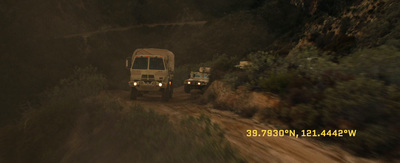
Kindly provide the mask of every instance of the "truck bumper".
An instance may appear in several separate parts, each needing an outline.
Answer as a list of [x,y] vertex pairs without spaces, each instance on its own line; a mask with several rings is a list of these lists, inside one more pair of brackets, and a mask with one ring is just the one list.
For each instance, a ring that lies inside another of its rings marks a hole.
[[155,81],[150,82],[140,81],[130,81],[129,84],[130,87],[133,87],[137,89],[135,90],[142,91],[148,91],[153,92],[160,91],[166,88],[168,83],[163,83]]

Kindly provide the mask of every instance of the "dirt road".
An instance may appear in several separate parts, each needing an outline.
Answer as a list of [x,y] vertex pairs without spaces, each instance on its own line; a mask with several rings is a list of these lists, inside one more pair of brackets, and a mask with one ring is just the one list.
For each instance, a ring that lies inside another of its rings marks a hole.
[[349,154],[338,147],[325,145],[311,138],[298,138],[286,136],[282,137],[246,137],[246,130],[260,129],[276,129],[272,126],[259,123],[254,120],[240,117],[232,112],[213,109],[211,105],[199,105],[192,102],[191,95],[184,93],[182,87],[174,89],[174,95],[173,99],[167,102],[162,101],[159,95],[147,95],[140,97],[135,101],[129,101],[129,91],[111,91],[108,93],[117,98],[125,108],[126,107],[137,104],[140,104],[157,112],[168,115],[172,121],[176,121],[184,117],[190,116],[197,116],[204,114],[210,117],[213,122],[218,123],[225,132],[225,136],[240,152],[249,162],[269,162],[273,163],[280,162],[322,162],[326,163],[331,162],[349,162],[353,163],[378,162],[371,160],[356,157]]

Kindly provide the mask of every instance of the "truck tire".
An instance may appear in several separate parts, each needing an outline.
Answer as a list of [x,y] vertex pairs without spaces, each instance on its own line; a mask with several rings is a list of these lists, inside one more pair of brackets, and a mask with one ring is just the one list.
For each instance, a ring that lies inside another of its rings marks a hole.
[[173,96],[173,90],[174,86],[172,81],[171,80],[171,85],[169,86],[170,90],[169,88],[170,94],[171,95],[169,95],[171,99]]
[[170,95],[169,95],[171,99],[173,96],[173,88],[170,88]]
[[190,91],[191,91],[189,86],[185,85],[184,88],[184,92],[186,93],[190,93]]
[[170,88],[168,87],[164,89],[162,95],[163,102],[164,101],[168,101],[170,97]]
[[136,100],[136,99],[138,95],[138,90],[137,92],[136,88],[131,88],[130,96],[130,100]]

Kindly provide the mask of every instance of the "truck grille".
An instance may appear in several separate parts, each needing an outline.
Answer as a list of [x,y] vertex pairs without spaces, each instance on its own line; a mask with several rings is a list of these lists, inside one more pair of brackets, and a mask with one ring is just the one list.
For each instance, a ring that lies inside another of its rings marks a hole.
[[155,79],[154,75],[147,75],[145,74],[141,76],[141,80],[144,81],[154,81]]

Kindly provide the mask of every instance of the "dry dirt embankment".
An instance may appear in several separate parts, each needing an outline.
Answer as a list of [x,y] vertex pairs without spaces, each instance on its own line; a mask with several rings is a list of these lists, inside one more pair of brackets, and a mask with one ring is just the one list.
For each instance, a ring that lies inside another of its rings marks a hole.
[[[230,111],[224,111],[215,109],[210,105],[199,105],[193,102],[193,97],[196,93],[190,95],[183,92],[183,87],[175,89],[173,99],[168,102],[163,102],[159,95],[146,95],[137,99],[136,101],[129,101],[129,91],[109,91],[108,93],[118,98],[122,105],[126,108],[133,105],[140,104],[157,112],[168,115],[173,122],[176,122],[184,117],[191,116],[197,116],[204,114],[210,117],[213,122],[218,123],[225,132],[225,136],[240,152],[249,162],[352,162],[356,163],[367,162],[376,162],[376,161],[359,158],[351,155],[339,148],[334,146],[328,146],[315,141],[311,139],[304,139],[292,137],[246,137],[246,130],[260,129],[276,129],[271,125],[260,124],[256,119],[243,118]],[[278,101],[274,98],[267,97],[260,94],[249,93],[254,95],[248,95],[244,98],[238,94],[234,95],[226,89],[224,93],[220,94],[214,98],[221,100],[233,100],[237,103],[242,99],[253,99],[254,103],[248,106],[259,108],[269,105],[276,105]],[[262,101],[272,101],[267,104]]]

